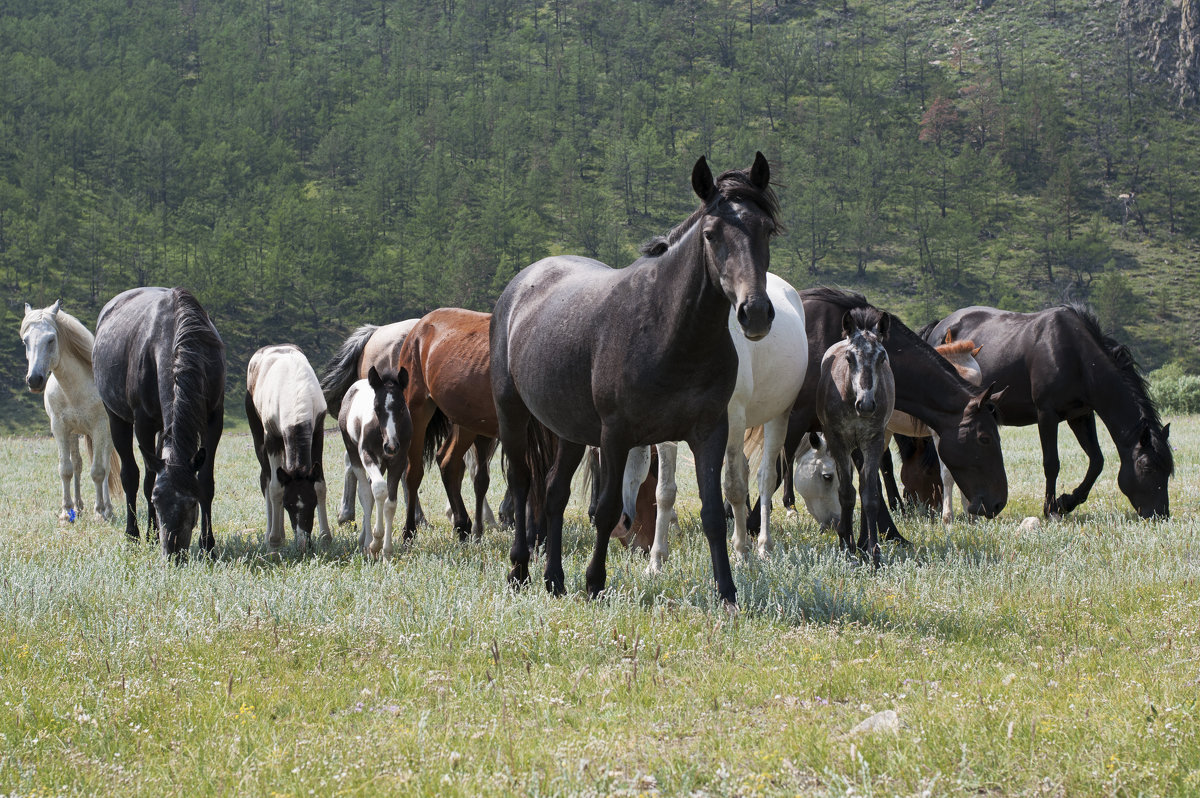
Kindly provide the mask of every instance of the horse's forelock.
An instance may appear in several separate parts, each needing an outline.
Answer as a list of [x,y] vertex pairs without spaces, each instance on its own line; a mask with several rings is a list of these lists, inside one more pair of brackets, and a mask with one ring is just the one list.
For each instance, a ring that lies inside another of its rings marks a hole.
[[686,219],[665,234],[651,238],[639,248],[643,256],[654,257],[663,255],[676,243],[705,215],[723,201],[751,204],[769,218],[773,226],[773,234],[782,234],[785,230],[781,217],[779,201],[776,193],[770,185],[760,188],[752,182],[749,170],[737,169],[724,172],[715,181],[718,191],[714,198],[697,209]]

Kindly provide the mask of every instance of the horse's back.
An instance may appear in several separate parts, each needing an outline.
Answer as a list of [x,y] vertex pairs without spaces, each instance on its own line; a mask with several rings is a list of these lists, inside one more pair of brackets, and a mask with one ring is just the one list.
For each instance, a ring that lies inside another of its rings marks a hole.
[[289,427],[315,422],[316,418],[326,412],[326,402],[314,370],[302,351],[291,343],[260,348],[252,357],[247,368],[247,389],[263,422],[275,432],[281,432]]

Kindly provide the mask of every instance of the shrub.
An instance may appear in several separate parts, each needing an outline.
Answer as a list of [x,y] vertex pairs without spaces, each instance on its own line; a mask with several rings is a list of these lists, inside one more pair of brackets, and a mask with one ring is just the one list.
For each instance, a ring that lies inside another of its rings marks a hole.
[[1169,363],[1147,375],[1151,395],[1161,411],[1171,413],[1200,413],[1200,376],[1186,373],[1180,363]]

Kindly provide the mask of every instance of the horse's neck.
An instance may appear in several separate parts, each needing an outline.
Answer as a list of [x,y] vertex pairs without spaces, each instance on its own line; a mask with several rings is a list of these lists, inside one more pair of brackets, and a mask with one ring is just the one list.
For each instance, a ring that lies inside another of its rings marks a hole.
[[663,299],[660,329],[668,332],[664,339],[667,352],[677,351],[688,352],[705,351],[714,345],[727,341],[733,348],[728,330],[729,302],[719,287],[713,285],[708,275],[702,252],[695,247],[693,231],[679,246],[677,251],[662,256],[652,267],[658,270],[654,285],[663,287]]
[[59,361],[52,373],[65,392],[73,398],[96,393],[93,371],[91,364],[72,356],[60,353]]
[[1140,434],[1143,420],[1141,409],[1132,389],[1128,386],[1118,367],[1109,360],[1105,354],[1097,362],[1103,366],[1089,373],[1088,380],[1092,408],[1107,428],[1123,461],[1128,457]]

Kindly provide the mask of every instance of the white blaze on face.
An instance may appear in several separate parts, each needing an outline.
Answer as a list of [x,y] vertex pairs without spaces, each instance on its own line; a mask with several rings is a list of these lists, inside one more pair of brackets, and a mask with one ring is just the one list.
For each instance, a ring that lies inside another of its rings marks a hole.
[[385,400],[385,415],[386,419],[385,436],[385,442],[389,442],[394,446],[397,440],[397,433],[394,408],[394,396],[389,394]]

